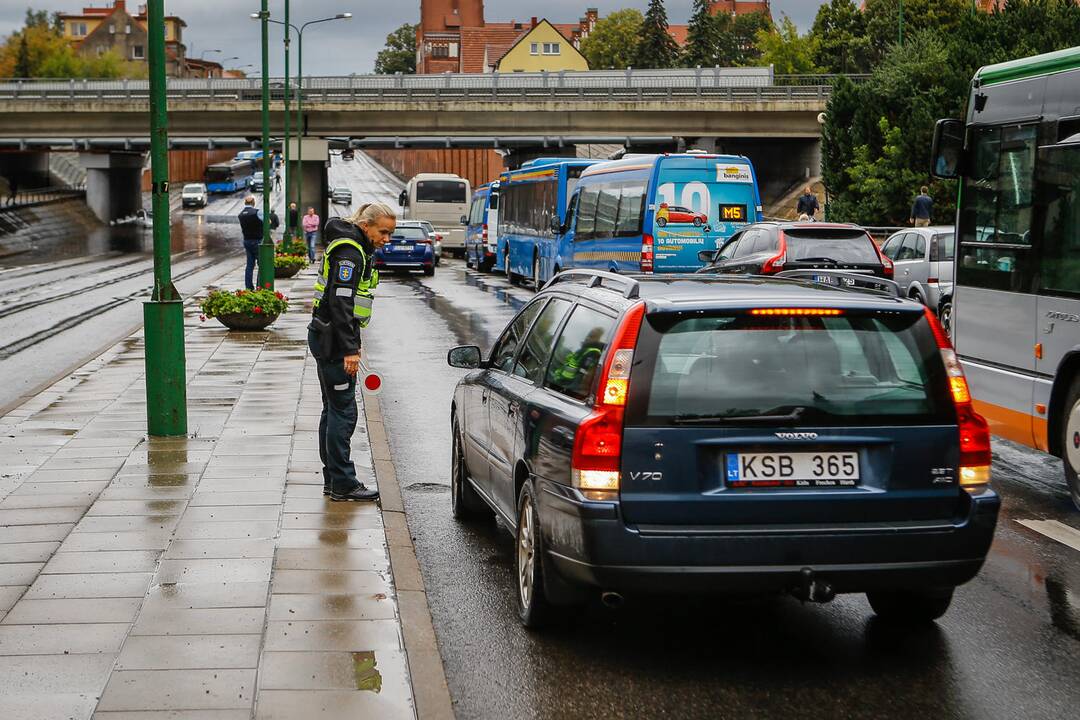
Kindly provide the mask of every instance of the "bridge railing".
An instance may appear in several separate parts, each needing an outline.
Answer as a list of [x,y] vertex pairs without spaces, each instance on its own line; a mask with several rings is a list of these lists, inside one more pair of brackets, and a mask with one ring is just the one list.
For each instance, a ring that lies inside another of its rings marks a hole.
[[[837,75],[776,75],[768,68],[704,68],[673,70],[627,70],[611,71],[417,75],[358,75],[339,77],[304,77],[302,90],[304,101],[349,102],[361,99],[388,101],[427,99],[534,99],[553,98],[588,101],[606,99],[657,100],[676,97],[699,96],[721,101],[820,100],[828,97]],[[149,86],[146,80],[40,80],[0,79],[0,99],[108,101],[148,100]],[[209,79],[169,79],[168,88],[169,99],[259,101],[262,97],[262,80],[255,78],[217,78]],[[270,80],[271,100],[284,100],[286,80],[277,78]],[[849,79],[861,83],[867,76],[849,75]],[[296,79],[289,81],[294,96],[298,91]]]

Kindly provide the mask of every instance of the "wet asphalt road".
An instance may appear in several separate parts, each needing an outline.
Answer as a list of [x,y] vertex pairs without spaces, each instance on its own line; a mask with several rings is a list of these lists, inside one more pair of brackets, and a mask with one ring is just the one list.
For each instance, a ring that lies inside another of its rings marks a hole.
[[1070,508],[1059,461],[1007,443],[995,444],[995,486],[1005,499],[995,543],[981,575],[957,592],[951,611],[938,623],[922,629],[897,631],[875,620],[863,596],[843,596],[828,605],[803,605],[787,596],[743,601],[687,598],[639,599],[616,613],[596,604],[559,626],[535,635],[519,627],[514,611],[512,539],[494,520],[462,525],[451,519],[449,503],[449,405],[459,372],[445,365],[445,352],[455,344],[474,343],[488,350],[499,332],[531,294],[498,278],[468,272],[460,261],[445,262],[434,278],[388,277],[379,287],[375,319],[365,338],[365,354],[386,379],[381,402],[458,718],[604,717],[739,718],[772,717],[827,718],[1074,718],[1080,705],[1080,552],[1018,524],[1017,519],[1053,519],[1080,529],[1080,514]]
[[[66,238],[63,243],[44,244],[27,253],[0,259],[0,377],[0,414],[140,327],[143,315],[142,303],[148,299],[153,285],[152,230],[139,224],[101,228],[85,235]],[[175,286],[185,297],[205,287],[244,261],[238,225],[203,222],[183,211],[175,211],[171,233],[172,271]],[[232,203],[234,198],[218,199],[209,206]]]

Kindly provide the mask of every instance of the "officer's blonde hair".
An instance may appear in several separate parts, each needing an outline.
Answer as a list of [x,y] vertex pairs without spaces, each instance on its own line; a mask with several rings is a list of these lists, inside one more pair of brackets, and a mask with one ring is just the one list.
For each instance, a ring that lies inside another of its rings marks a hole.
[[381,218],[388,217],[396,219],[397,215],[396,211],[384,203],[378,202],[362,204],[347,220],[354,225],[372,225]]

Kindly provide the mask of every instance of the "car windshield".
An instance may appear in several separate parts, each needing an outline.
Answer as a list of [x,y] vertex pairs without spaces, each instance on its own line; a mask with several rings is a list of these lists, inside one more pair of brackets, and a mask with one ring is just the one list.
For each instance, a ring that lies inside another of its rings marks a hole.
[[647,358],[630,382],[633,389],[641,371],[649,377],[645,415],[647,424],[669,425],[690,422],[745,422],[748,418],[792,416],[809,423],[867,424],[902,419],[918,422],[941,421],[949,406],[941,400],[946,395],[942,362],[929,328],[921,313],[887,314],[870,313],[833,316],[757,316],[749,314],[730,314],[689,318],[671,315],[650,316],[649,326],[656,332],[643,333],[643,356]]
[[817,259],[824,261],[832,260],[840,264],[858,263],[880,264],[880,259],[872,240],[861,230],[835,230],[792,229],[783,231],[787,242],[787,262],[811,261]]
[[398,226],[391,237],[396,240],[422,240],[427,239],[427,234],[422,228],[416,227],[402,227]]
[[466,184],[462,181],[444,180],[417,181],[416,188],[416,198],[418,202],[451,203],[463,203],[467,202]]
[[204,186],[197,184],[189,184],[184,186],[183,191],[185,193],[200,193],[204,191]]

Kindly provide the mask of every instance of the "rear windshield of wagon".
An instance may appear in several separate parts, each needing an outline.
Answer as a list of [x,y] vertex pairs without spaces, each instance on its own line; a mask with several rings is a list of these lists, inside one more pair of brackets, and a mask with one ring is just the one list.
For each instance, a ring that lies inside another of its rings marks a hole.
[[759,316],[748,313],[685,316],[674,313],[652,314],[643,327],[635,354],[626,424],[658,426],[703,424],[734,425],[775,420],[775,424],[849,425],[953,423],[956,415],[948,393],[942,360],[931,330],[921,313],[846,313],[834,316]]

